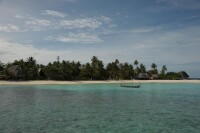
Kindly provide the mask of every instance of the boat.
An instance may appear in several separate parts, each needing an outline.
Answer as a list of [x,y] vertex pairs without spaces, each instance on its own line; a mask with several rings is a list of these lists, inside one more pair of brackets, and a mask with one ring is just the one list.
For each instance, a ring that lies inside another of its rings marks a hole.
[[120,85],[121,87],[132,88],[140,88],[141,84],[140,82],[139,85],[126,85],[121,83]]

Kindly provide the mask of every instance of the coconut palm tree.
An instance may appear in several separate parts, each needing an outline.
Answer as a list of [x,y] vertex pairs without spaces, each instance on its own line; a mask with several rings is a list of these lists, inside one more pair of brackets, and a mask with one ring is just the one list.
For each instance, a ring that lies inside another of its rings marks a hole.
[[85,63],[87,64],[82,65],[80,71],[80,78],[84,80],[90,80],[92,77],[92,72],[91,74],[92,69],[90,63]]
[[164,74],[165,76],[167,69],[166,65],[163,65],[162,67],[161,74]]
[[134,77],[136,77],[136,76],[139,72],[138,63],[139,65],[139,63],[136,59],[134,62],[135,68],[134,73]]
[[106,78],[105,77],[105,71],[104,66],[102,61],[100,60],[95,56],[93,56],[91,60],[92,75],[92,78],[98,80]]
[[140,70],[142,73],[146,73],[146,69],[145,64],[144,66],[141,62],[140,66]]
[[134,62],[135,67],[136,66],[140,63],[136,60]]
[[27,65],[23,68],[25,69],[21,68],[25,71],[26,71],[25,76],[26,74],[26,78],[32,80],[33,79],[37,79],[38,75],[38,67],[36,63],[36,61],[33,57],[29,57],[29,59],[28,57],[25,63]]
[[116,79],[114,80],[118,79],[119,75],[119,65],[120,65],[118,60],[116,59],[114,62],[110,63],[107,64],[106,69],[109,79]]
[[153,74],[158,74],[157,65],[154,63],[152,63],[151,68],[152,68]]
[[120,67],[119,73],[120,79],[132,79],[132,78],[134,74],[133,66],[132,65],[127,63],[128,62],[126,62],[122,64],[121,62]]
[[0,71],[3,71],[4,70],[4,66],[2,62],[0,60]]

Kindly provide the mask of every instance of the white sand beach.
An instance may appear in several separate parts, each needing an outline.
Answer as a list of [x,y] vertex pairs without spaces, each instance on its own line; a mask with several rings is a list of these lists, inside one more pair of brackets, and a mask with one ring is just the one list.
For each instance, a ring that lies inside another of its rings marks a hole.
[[34,81],[0,81],[0,85],[41,85],[60,84],[62,85],[67,84],[65,85],[70,84],[94,84],[115,83],[140,83],[138,82],[143,83],[200,83],[200,80],[103,80],[95,81],[97,80],[89,81],[62,81],[46,80],[38,80]]

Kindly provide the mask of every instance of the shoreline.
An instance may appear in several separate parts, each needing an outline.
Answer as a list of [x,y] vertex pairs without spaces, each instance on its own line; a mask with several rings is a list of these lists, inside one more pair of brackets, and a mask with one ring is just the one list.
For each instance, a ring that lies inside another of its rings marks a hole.
[[200,80],[101,80],[97,81],[99,80],[87,81],[61,81],[47,80],[43,80],[27,81],[6,81],[0,80],[0,85],[71,85],[75,84],[73,85],[84,84],[112,84],[117,83],[115,84],[124,83],[200,83]]

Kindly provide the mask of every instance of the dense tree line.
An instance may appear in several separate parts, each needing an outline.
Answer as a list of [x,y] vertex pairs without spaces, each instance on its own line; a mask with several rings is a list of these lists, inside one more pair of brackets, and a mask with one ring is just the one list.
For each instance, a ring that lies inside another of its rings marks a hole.
[[140,63],[136,60],[132,64],[126,62],[121,64],[117,58],[114,62],[108,63],[105,67],[104,63],[95,56],[93,56],[90,62],[83,64],[79,62],[71,61],[55,61],[46,65],[37,64],[37,61],[32,57],[30,57],[25,60],[21,59],[22,60],[15,60],[14,62],[10,63],[4,64],[0,61],[0,78],[3,79],[9,79],[13,78],[9,76],[8,68],[14,65],[19,65],[24,75],[23,79],[28,80],[104,80],[111,79],[109,80],[130,79],[137,78],[138,73],[148,73],[149,76],[153,75],[157,75],[157,78],[162,79],[175,79],[179,77],[181,75],[177,75],[177,73],[173,73],[167,74],[167,68],[164,64],[159,72],[155,63],[152,63],[151,68],[151,70],[147,70],[144,64]]

